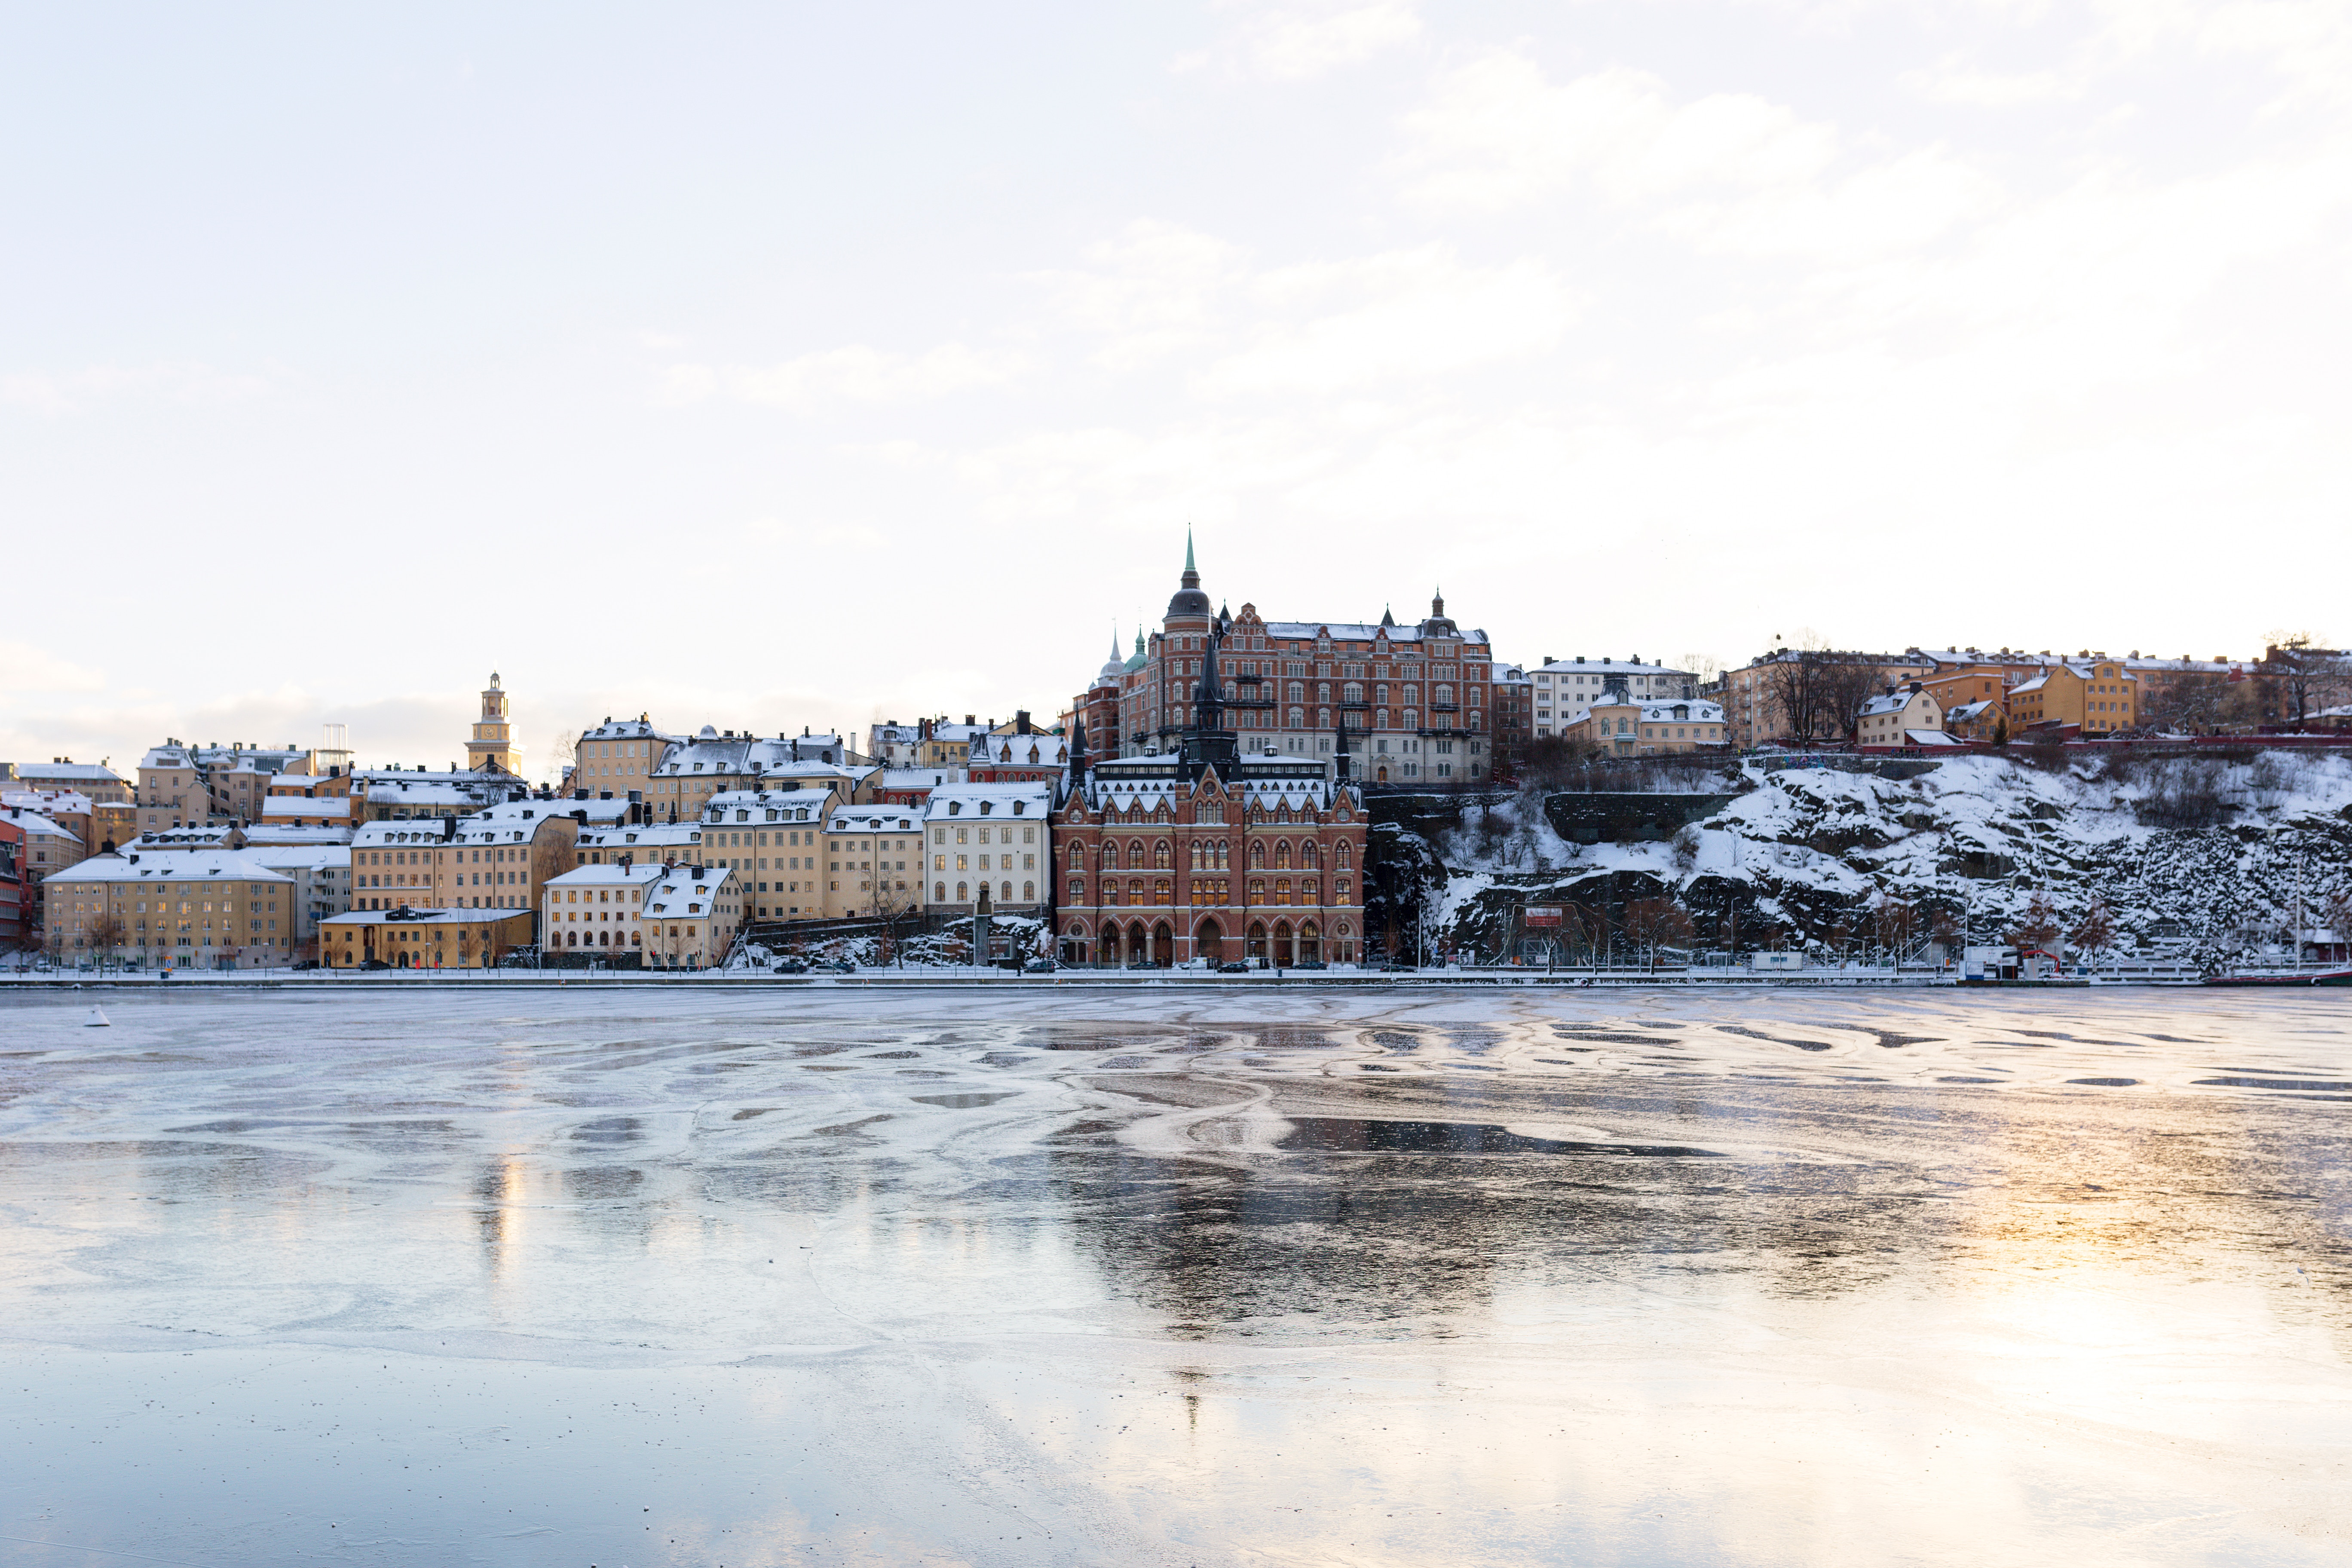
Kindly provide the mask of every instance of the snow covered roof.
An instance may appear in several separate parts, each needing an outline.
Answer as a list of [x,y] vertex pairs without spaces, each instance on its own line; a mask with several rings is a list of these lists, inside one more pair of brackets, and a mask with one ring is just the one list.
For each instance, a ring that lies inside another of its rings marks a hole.
[[1636,659],[1620,660],[1604,658],[1592,659],[1549,660],[1536,668],[1535,673],[1549,675],[1613,675],[1696,679],[1694,672],[1663,665],[1657,662],[1641,662]]
[[712,796],[704,808],[703,820],[714,824],[730,821],[761,822],[822,820],[825,810],[835,798],[835,791],[824,788],[738,790],[722,792]]
[[263,799],[263,819],[306,817],[350,817],[351,803],[347,797],[332,796],[319,798],[301,796],[272,796]]
[[[1336,641],[1371,641],[1384,639],[1391,643],[1419,642],[1423,637],[1423,626],[1370,623],[1265,622],[1267,637],[1310,642],[1326,633]],[[1461,628],[1446,634],[1468,645],[1485,645],[1489,641],[1486,632],[1475,629]]]
[[662,877],[663,871],[658,863],[639,863],[627,866],[614,864],[593,864],[576,868],[547,879],[543,886],[552,889],[625,886],[644,888]]
[[179,864],[190,857],[202,857],[219,863],[237,862],[285,873],[349,866],[352,858],[349,845],[341,843],[279,845],[249,843],[241,849],[158,847],[142,842],[124,847],[124,858],[138,864]]
[[12,765],[17,780],[34,784],[69,785],[79,783],[123,784],[124,781],[109,768],[100,764],[67,763],[24,763]]
[[1907,729],[1904,731],[1906,744],[1916,746],[1958,746],[1964,743],[1939,731]]
[[1947,710],[1946,716],[1948,721],[1960,723],[1972,722],[1998,706],[1995,700],[1988,699],[1956,706]]
[[[934,787],[919,810],[925,820],[943,820],[948,818],[1045,817],[1051,810],[1054,785],[1043,781],[999,783],[966,783]],[[847,816],[883,808],[846,807]]]
[[93,808],[90,798],[78,792],[67,790],[0,790],[0,805],[45,813],[89,814]]
[[686,738],[667,733],[651,725],[644,715],[639,720],[616,721],[608,718],[603,724],[583,731],[581,737],[583,742],[626,740],[646,740],[682,744]]
[[79,845],[81,841],[79,837],[58,825],[54,819],[40,812],[27,808],[9,807],[7,811],[8,820],[30,835],[51,837]]
[[142,853],[133,858],[118,854],[95,856],[47,879],[50,885],[89,882],[134,883],[144,881],[177,883],[206,879],[237,879],[292,885],[293,879],[236,854],[180,853],[152,855]]
[[440,806],[472,808],[481,805],[481,797],[474,789],[456,784],[403,781],[370,784],[363,794],[368,804],[415,809],[422,807]]
[[582,849],[600,848],[605,851],[643,855],[667,848],[698,846],[701,841],[701,825],[696,819],[677,823],[633,826],[625,824],[584,830],[577,837],[576,847]]
[[1906,689],[1895,692],[1881,694],[1867,700],[1859,710],[1862,717],[1884,716],[1901,713],[1916,700],[1932,704],[1933,699],[1924,692],[1914,692]]
[[973,739],[969,758],[971,766],[1013,766],[1066,767],[1068,760],[1068,742],[1063,737],[1033,731],[1027,734],[986,734]]
[[247,846],[349,846],[354,830],[349,826],[310,826],[264,822],[249,826],[246,831]]
[[226,847],[229,838],[240,831],[232,826],[224,825],[158,829],[141,834],[133,846],[123,847]]
[[934,767],[916,767],[884,770],[877,784],[882,791],[926,790],[965,782],[967,775],[966,770],[960,766],[942,765]]
[[1643,708],[1642,718],[1646,721],[1698,722],[1720,722],[1723,719],[1723,710],[1718,703],[1696,700],[1646,703]]
[[727,889],[733,874],[729,868],[707,867],[673,868],[649,887],[646,896],[648,913],[693,916],[709,913],[711,898]]
[[455,841],[450,833],[444,831],[447,818],[424,818],[420,819],[386,819],[362,823],[354,828],[352,843],[355,847],[364,848],[427,844],[447,844]]
[[428,909],[414,908],[404,910],[356,910],[323,917],[319,923],[323,926],[459,924],[464,923],[494,923],[508,920],[530,920],[531,911],[520,909]]

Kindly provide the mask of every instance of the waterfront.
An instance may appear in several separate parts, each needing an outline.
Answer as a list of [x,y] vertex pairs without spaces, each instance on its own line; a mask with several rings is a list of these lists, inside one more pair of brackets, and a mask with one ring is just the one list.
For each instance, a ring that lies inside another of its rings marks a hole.
[[2344,1553],[2352,1303],[2344,1177],[2352,1053],[2334,999],[2171,992],[1963,994],[108,994],[110,1029],[85,1029],[88,996],[9,996],[0,1073],[5,1367],[16,1409],[0,1530],[25,1562],[502,1563],[1032,1563],[2335,1562]]

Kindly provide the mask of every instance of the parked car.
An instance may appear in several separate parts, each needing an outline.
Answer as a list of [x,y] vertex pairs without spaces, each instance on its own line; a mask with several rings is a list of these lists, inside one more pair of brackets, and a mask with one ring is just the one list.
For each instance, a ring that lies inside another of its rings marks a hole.
[[1328,966],[1322,961],[1315,959],[1301,961],[1291,967],[1302,971],[1323,971]]
[[1247,963],[1240,961],[1231,961],[1217,965],[1216,973],[1248,973],[1251,967]]
[[785,957],[777,961],[773,966],[775,973],[785,974],[803,974],[809,972],[809,964],[804,961],[795,957]]
[[383,971],[391,969],[393,965],[385,960],[371,958],[362,962],[357,967],[363,972]]
[[1040,957],[1030,960],[1024,967],[1024,972],[1031,973],[1051,973],[1062,967],[1056,961],[1049,958]]
[[830,961],[819,965],[821,969],[844,974],[853,974],[856,973],[856,964],[845,959]]
[[299,973],[317,970],[322,967],[319,960],[302,960],[291,964],[291,971]]

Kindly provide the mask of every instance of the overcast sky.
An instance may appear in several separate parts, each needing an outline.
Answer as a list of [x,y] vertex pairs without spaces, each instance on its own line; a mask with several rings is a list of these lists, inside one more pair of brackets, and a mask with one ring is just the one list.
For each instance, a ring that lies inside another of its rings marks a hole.
[[1776,637],[2247,655],[2276,626],[2346,634],[2352,10],[2340,3],[1465,4],[1300,0],[1278,5],[7,8],[0,53],[0,500],[12,589],[0,635],[0,758],[134,758],[157,738],[305,743],[343,721],[363,762],[449,763],[488,671],[503,673],[529,747],[610,714],[772,732],[941,711],[1051,716],[1173,588],[1189,519],[1212,595],[1283,618],[1417,617],[1433,586],[1505,656],[1751,657]]

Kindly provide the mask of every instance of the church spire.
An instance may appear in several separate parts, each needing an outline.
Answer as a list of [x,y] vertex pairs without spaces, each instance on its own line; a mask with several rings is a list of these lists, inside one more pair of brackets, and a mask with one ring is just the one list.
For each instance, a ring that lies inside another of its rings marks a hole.
[[1197,585],[1197,572],[1194,556],[1193,540],[1192,525],[1188,521],[1187,530],[1187,544],[1184,572],[1188,580],[1187,586]]

